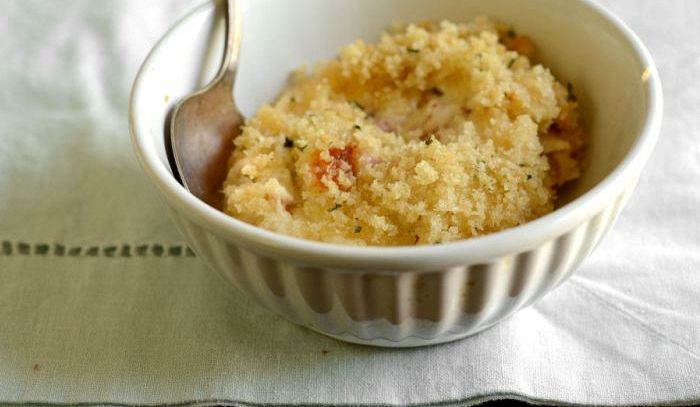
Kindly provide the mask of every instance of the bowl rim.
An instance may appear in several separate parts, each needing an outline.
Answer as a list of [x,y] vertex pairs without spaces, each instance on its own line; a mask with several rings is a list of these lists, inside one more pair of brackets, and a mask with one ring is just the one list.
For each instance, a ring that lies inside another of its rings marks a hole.
[[472,264],[522,252],[535,248],[545,241],[560,235],[584,222],[622,192],[628,184],[635,181],[652,151],[660,131],[663,112],[663,96],[658,72],[651,55],[637,35],[617,16],[592,0],[576,0],[615,27],[633,49],[640,63],[651,74],[645,82],[648,101],[643,125],[630,149],[617,167],[595,186],[570,202],[546,215],[521,225],[490,234],[442,244],[418,246],[354,246],[314,241],[273,232],[244,222],[211,207],[189,193],[176,181],[147,140],[148,130],[142,120],[141,96],[144,88],[144,74],[171,34],[189,20],[213,7],[213,1],[206,2],[192,10],[170,28],[151,50],[136,75],[129,100],[129,125],[132,145],[140,165],[168,202],[189,219],[235,244],[272,257],[280,257],[301,262],[348,269],[368,267],[391,270]]

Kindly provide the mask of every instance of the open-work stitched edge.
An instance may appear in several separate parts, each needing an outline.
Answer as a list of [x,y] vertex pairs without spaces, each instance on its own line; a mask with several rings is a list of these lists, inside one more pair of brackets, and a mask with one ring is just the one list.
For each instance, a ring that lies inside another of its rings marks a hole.
[[142,257],[195,257],[195,253],[186,244],[160,244],[156,243],[134,244],[77,245],[73,245],[58,243],[31,243],[23,241],[17,241],[1,240],[0,245],[0,256],[37,256],[102,257],[119,258]]

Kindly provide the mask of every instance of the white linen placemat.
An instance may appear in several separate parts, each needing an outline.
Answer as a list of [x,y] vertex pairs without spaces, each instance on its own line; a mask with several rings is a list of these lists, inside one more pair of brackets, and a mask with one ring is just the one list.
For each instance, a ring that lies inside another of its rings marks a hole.
[[661,71],[666,97],[665,121],[660,141],[625,212],[603,244],[571,279],[540,302],[481,334],[448,345],[408,350],[375,349],[344,344],[290,324],[233,291],[191,253],[169,221],[133,158],[128,136],[126,112],[130,83],[149,48],[171,24],[197,4],[197,0],[150,2],[135,0],[71,1],[3,0],[0,6],[0,222],[0,403],[155,405],[175,404],[270,405],[467,405],[504,396],[541,402],[620,405],[700,402],[700,113],[700,1],[610,0],[601,1],[628,22],[650,48]]

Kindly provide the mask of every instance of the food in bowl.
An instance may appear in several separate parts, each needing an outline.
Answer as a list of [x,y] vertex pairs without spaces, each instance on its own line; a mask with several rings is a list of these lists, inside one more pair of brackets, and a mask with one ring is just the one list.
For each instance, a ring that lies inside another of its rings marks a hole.
[[375,45],[359,40],[343,48],[338,58],[318,64],[311,74],[298,70],[292,84],[273,105],[265,105],[247,121],[235,143],[224,188],[226,212],[234,217],[269,230],[313,240],[355,245],[422,245],[460,240],[517,226],[553,211],[558,188],[580,176],[580,161],[585,139],[578,115],[578,104],[571,88],[560,83],[546,67],[534,63],[536,51],[531,39],[484,17],[466,23],[430,22],[392,27]]

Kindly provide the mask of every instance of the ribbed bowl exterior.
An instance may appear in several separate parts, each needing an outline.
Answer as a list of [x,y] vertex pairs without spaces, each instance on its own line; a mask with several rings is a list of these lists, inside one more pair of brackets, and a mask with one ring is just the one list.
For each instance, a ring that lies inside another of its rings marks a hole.
[[532,249],[477,264],[467,264],[431,271],[396,270],[381,272],[353,269],[316,267],[313,263],[299,264],[262,255],[237,246],[201,227],[174,210],[170,211],[176,223],[195,251],[203,260],[254,301],[295,323],[348,342],[379,346],[400,347],[420,346],[447,342],[473,334],[493,325],[521,308],[531,304],[565,280],[592,251],[612,226],[632,190],[631,186],[601,211],[576,227]]

